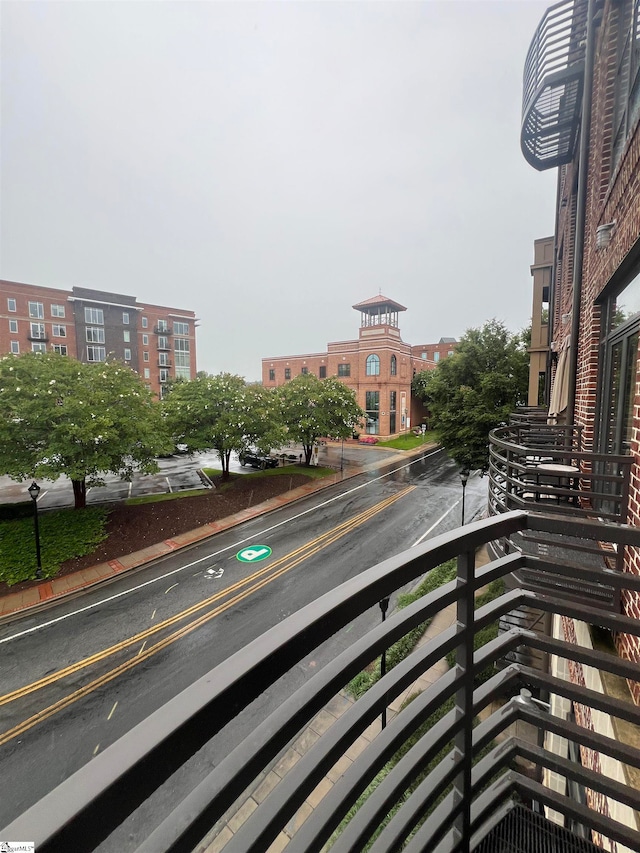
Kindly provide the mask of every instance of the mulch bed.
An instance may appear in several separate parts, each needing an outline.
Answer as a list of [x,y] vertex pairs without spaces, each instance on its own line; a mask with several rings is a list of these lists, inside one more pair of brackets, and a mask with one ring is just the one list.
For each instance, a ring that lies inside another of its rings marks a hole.
[[[252,478],[246,475],[231,475],[231,480],[223,484],[220,477],[213,479],[215,488],[199,496],[180,498],[173,500],[137,505],[118,504],[111,510],[107,524],[108,537],[90,554],[63,562],[58,577],[125,555],[191,530],[210,522],[222,519],[237,512],[311,482],[307,476],[300,474]],[[26,581],[10,586],[0,582],[0,595],[27,589],[38,582]]]

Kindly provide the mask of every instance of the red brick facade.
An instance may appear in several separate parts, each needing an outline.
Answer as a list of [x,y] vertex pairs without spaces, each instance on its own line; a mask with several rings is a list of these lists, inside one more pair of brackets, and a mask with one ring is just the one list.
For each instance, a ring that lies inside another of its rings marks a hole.
[[[571,346],[577,346],[574,422],[583,425],[584,450],[630,453],[636,460],[631,476],[628,524],[640,526],[640,404],[638,360],[638,329],[640,325],[640,303],[635,298],[635,280],[640,274],[640,84],[638,30],[633,23],[634,0],[605,0],[602,15],[597,16],[594,33],[596,41],[593,74],[584,84],[591,89],[592,100],[588,160],[580,166],[587,169],[583,262],[581,270],[578,341],[571,340]],[[579,155],[577,146],[573,161],[559,168],[554,283],[552,302],[552,349],[561,350],[563,342],[571,336],[574,300],[574,264],[578,215]],[[640,663],[640,639],[620,634],[616,639],[620,655]],[[627,593],[622,600],[623,612],[640,619],[640,595]],[[627,550],[625,569],[640,574],[640,554]],[[629,683],[636,702],[640,703],[640,684]],[[626,355],[625,366],[617,362],[619,346]],[[624,46],[628,38],[631,45],[627,67]],[[604,240],[598,237],[606,225]]]
[[123,361],[139,373],[152,391],[161,397],[167,381],[178,376],[193,378],[196,373],[195,313],[190,311],[141,303],[134,297],[76,287],[68,291],[2,280],[0,284],[0,354],[39,351],[55,351],[82,361],[100,361],[109,356]]
[[[397,324],[397,312],[407,310],[382,295],[353,306],[362,313],[358,339],[328,343],[326,352],[262,359],[262,379],[264,387],[278,387],[301,373],[312,373],[320,378],[337,377],[355,391],[358,403],[365,412],[372,403],[378,408],[370,411],[362,430],[384,437],[395,435],[421,424],[425,414],[421,401],[412,397],[411,386],[413,376],[418,372],[435,369],[439,360],[452,354],[457,344],[454,339],[443,339],[440,343],[413,347],[403,342]],[[386,312],[378,317],[378,309]]]

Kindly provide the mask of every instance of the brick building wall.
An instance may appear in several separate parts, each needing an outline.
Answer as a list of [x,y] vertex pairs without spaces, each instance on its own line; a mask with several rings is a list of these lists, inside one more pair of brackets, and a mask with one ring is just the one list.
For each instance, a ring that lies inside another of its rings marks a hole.
[[[629,31],[633,6],[632,0],[606,1],[596,31],[595,65],[591,82],[592,108],[590,129],[584,238],[574,420],[583,426],[584,450],[609,451],[606,422],[616,401],[606,397],[607,381],[613,357],[607,355],[607,347],[612,345],[611,306],[608,315],[604,307],[640,273],[640,106],[621,96],[623,81],[619,71],[623,63],[622,46]],[[574,162],[560,167],[558,185],[553,339],[558,349],[571,331],[578,167],[576,154]],[[631,475],[628,523],[640,526],[640,397],[637,339],[629,337],[635,348],[629,355],[628,375],[632,377],[628,410],[624,425],[629,437],[624,449],[636,459]],[[640,662],[640,639],[627,635],[616,636],[617,650],[623,657]],[[627,592],[622,601],[623,612],[640,618],[640,595]],[[640,575],[640,555],[627,548],[625,570]],[[598,227],[613,224],[608,245],[597,245]],[[633,682],[628,685],[640,705],[640,684]],[[638,46],[633,44],[633,54],[637,56]],[[617,320],[623,330],[625,322]],[[609,317],[605,328],[605,315]]]
[[122,361],[141,375],[149,388],[160,397],[169,380],[178,377],[193,378],[196,373],[195,313],[187,310],[141,303],[133,296],[79,287],[63,290],[1,280],[0,285],[0,353],[20,353],[34,351],[56,351],[84,362],[99,361],[112,357]]

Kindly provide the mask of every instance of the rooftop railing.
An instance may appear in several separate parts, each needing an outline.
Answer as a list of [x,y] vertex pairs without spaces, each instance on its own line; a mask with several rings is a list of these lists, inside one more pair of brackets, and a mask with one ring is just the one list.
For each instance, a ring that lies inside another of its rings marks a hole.
[[[594,765],[586,766],[554,753],[550,743],[554,735],[640,770],[640,748],[550,712],[556,696],[570,704],[581,721],[596,711],[640,727],[640,709],[631,701],[516,663],[498,671],[494,665],[517,648],[531,647],[577,666],[594,667],[628,680],[638,678],[638,664],[561,638],[514,628],[473,651],[479,632],[521,604],[609,631],[640,636],[640,620],[597,609],[557,594],[547,595],[525,584],[474,610],[476,592],[488,583],[522,569],[560,578],[576,575],[640,595],[640,576],[514,552],[477,569],[475,553],[489,542],[527,532],[573,535],[596,542],[602,535],[602,524],[517,510],[442,535],[372,567],[286,619],[175,697],[51,792],[0,833],[0,837],[34,839],[38,853],[63,850],[91,851],[129,818],[170,778],[165,798],[173,809],[138,848],[139,853],[194,850],[204,837],[214,838],[228,809],[245,798],[247,791],[340,689],[396,641],[447,606],[455,607],[455,623],[391,669],[317,740],[238,829],[225,848],[231,853],[263,853],[293,820],[312,792],[390,702],[447,653],[454,654],[456,664],[396,715],[343,772],[289,841],[288,851],[320,851],[383,768],[390,770],[334,841],[333,853],[357,852],[379,831],[371,851],[426,851],[496,850],[491,834],[501,830],[517,800],[532,818],[527,832],[540,833],[544,818],[527,810],[547,808],[633,850],[640,849],[639,829],[614,818],[614,802],[629,810],[640,810],[640,792]],[[192,790],[181,790],[174,774],[243,709],[334,634],[398,589],[454,556],[457,560],[457,578],[394,614],[334,658],[292,695],[283,695],[281,705]],[[640,530],[612,524],[605,533],[617,548],[640,547]],[[607,805],[597,812],[569,794],[572,785],[590,790]],[[434,713],[438,721],[389,769],[389,762]],[[541,783],[550,771],[560,775],[568,784],[551,788]],[[511,725],[525,721],[536,735],[525,740]],[[586,841],[580,845],[556,848],[587,850]]]

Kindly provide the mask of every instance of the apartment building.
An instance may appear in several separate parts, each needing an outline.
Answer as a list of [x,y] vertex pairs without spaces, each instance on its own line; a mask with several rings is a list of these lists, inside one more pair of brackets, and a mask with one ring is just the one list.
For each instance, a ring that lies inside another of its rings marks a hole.
[[435,369],[439,360],[453,354],[457,343],[454,338],[441,338],[438,343],[412,346],[402,341],[398,321],[398,314],[408,309],[384,295],[380,294],[351,307],[361,314],[358,339],[328,343],[326,352],[266,358],[262,360],[262,379],[264,387],[278,387],[300,374],[312,373],[322,379],[328,376],[337,377],[354,390],[359,404],[366,413],[365,430],[369,434],[387,437],[396,435],[420,423],[425,414],[422,402],[411,395],[412,376],[421,371]]
[[193,379],[196,372],[196,317],[193,311],[139,302],[134,296],[79,287],[67,291],[35,285],[0,280],[0,353],[43,352],[57,352],[85,362],[100,362],[110,358],[119,359],[143,376],[146,386],[160,397],[164,394],[168,381],[173,378]]

